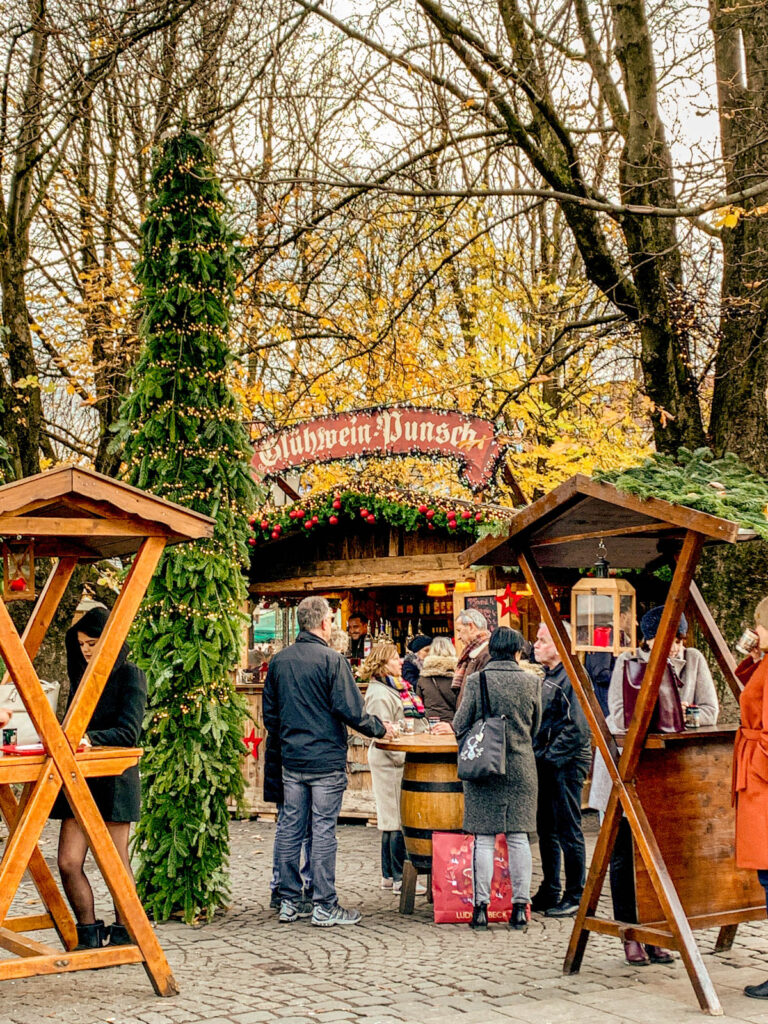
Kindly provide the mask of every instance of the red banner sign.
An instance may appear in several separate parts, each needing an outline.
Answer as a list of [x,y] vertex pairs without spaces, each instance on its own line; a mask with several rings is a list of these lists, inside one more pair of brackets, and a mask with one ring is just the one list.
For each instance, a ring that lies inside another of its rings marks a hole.
[[310,464],[350,459],[362,456],[440,456],[456,459],[460,464],[460,473],[466,484],[476,492],[490,482],[501,453],[493,424],[489,421],[457,412],[405,407],[390,407],[374,410],[362,410],[317,419],[262,437],[254,442],[255,450],[251,465],[256,475],[265,477]]

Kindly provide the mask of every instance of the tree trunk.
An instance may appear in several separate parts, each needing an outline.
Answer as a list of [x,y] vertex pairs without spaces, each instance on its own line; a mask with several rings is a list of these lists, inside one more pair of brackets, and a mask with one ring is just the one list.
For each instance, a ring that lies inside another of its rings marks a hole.
[[[711,444],[717,452],[734,451],[759,472],[768,472],[768,303],[768,217],[751,215],[759,200],[749,200],[742,205],[746,213],[734,227],[723,227],[723,271],[721,291],[720,342],[717,355],[710,429]],[[751,186],[768,172],[768,10],[763,0],[734,6],[721,0],[710,0],[710,20],[715,43],[722,149],[728,194]]]

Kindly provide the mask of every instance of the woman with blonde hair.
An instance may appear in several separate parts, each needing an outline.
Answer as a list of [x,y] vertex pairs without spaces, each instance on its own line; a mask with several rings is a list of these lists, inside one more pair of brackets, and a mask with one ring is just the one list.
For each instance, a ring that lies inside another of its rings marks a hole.
[[[367,751],[377,815],[377,825],[382,834],[381,848],[382,888],[399,892],[402,884],[402,871],[406,853],[400,818],[400,793],[405,753],[381,749],[372,744]],[[428,726],[422,702],[401,675],[401,660],[395,645],[389,642],[375,644],[358,671],[360,681],[367,684],[364,707],[367,713],[399,725],[403,728],[406,721],[413,722],[413,732],[426,732]]]

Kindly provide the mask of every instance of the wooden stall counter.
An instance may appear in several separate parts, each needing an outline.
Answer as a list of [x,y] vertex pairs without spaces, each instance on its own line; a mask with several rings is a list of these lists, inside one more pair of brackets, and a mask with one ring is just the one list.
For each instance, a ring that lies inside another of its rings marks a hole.
[[[735,814],[731,796],[731,782],[734,739],[739,725],[728,724],[698,728],[672,734],[649,734],[638,766],[637,791],[686,915],[694,928],[728,926],[765,917],[765,895],[754,870],[737,869],[734,858]],[[664,915],[646,866],[635,845],[635,873],[638,920],[642,925],[668,930]],[[728,934],[721,936],[719,946],[728,941]]]
[[400,908],[400,913],[412,913],[414,904],[416,881],[419,873],[431,875],[433,831],[462,831],[464,804],[462,784],[457,775],[457,741],[454,735],[417,734],[404,736],[394,740],[374,740],[378,748],[405,752],[405,764],[401,792],[401,824],[409,859],[404,866]]
[[[340,818],[364,820],[368,825],[376,826],[376,811],[367,756],[370,740],[350,730],[347,753],[347,768],[348,784],[342,802]],[[242,768],[245,783],[244,802],[248,816],[276,820],[277,806],[263,799],[265,742],[261,742],[255,757],[248,753],[243,755]],[[262,702],[264,685],[263,680],[238,684],[237,689],[246,701],[252,721],[245,727],[253,730],[256,738],[266,741],[266,731],[263,726]],[[360,690],[364,695],[366,686],[361,685]]]

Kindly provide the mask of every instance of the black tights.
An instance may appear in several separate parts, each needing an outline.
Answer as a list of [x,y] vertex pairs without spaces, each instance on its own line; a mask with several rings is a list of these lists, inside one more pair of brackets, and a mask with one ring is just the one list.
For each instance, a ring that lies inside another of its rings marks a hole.
[[[84,870],[84,866],[89,847],[87,838],[76,819],[68,817],[61,822],[58,850],[58,867],[64,889],[77,921],[81,925],[93,924],[96,920],[93,890]],[[133,875],[131,870],[128,846],[130,823],[116,822],[105,822],[106,826],[111,836],[119,855],[132,879]],[[118,910],[115,905],[115,919],[117,923],[124,924]]]

